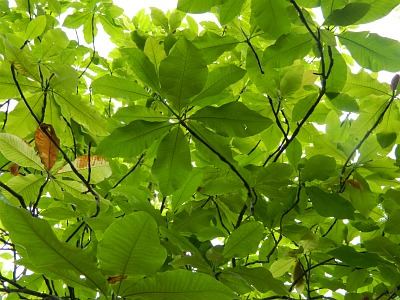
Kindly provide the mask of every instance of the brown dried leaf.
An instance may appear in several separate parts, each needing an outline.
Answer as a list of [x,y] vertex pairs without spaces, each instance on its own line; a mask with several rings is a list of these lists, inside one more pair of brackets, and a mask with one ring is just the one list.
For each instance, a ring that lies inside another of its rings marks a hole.
[[126,274],[125,276],[120,276],[110,277],[109,276],[107,280],[109,284],[114,284],[127,278]]
[[[49,172],[54,165],[57,159],[58,151],[59,151],[57,147],[61,143],[60,142],[56,135],[56,134],[52,125],[43,123],[38,126],[35,135],[35,144],[42,162],[44,165],[46,170]],[[51,140],[45,133],[46,131],[50,135],[52,139]],[[57,144],[57,146],[52,142],[52,140]]]
[[14,163],[8,168],[10,169],[8,169],[11,174],[15,176],[18,176],[19,174],[19,168],[20,166],[18,164]]
[[[90,169],[91,173],[90,181],[95,184],[112,175],[112,171],[107,160],[103,157],[98,155],[90,155]],[[77,170],[85,177],[88,177],[89,171],[89,155],[85,155],[76,158],[72,163]],[[75,178],[76,174],[72,171],[71,166],[67,164],[55,173],[57,174],[61,174],[66,177]]]
[[302,293],[305,283],[304,276],[304,272],[301,264],[299,260],[297,260],[296,264],[293,271],[292,278],[293,282],[295,282],[295,287],[297,291],[297,292]]
[[358,181],[354,179],[348,179],[347,182],[353,187],[357,189],[362,191],[363,189],[363,188],[362,184]]

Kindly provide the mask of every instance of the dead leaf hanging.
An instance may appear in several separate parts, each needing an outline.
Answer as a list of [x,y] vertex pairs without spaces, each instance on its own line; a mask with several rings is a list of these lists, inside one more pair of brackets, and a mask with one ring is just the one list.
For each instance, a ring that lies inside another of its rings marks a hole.
[[20,166],[18,164],[14,163],[9,167],[8,171],[9,170],[12,175],[17,176],[19,175],[19,168]]
[[[35,144],[42,162],[48,172],[54,165],[57,159],[58,151],[59,151],[57,146],[59,146],[60,142],[55,133],[53,126],[49,124],[43,123],[37,127],[35,135]],[[47,136],[45,132],[51,137],[51,139]]]

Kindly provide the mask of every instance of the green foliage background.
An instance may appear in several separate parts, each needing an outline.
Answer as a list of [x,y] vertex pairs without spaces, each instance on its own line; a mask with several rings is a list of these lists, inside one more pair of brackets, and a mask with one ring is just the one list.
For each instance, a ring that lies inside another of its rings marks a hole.
[[[2,131],[0,135],[0,185],[1,289],[2,299],[297,299],[394,299],[400,291],[400,193],[399,186],[400,146],[400,116],[396,74],[391,85],[377,81],[377,71],[400,72],[400,42],[373,33],[356,31],[356,25],[372,22],[387,15],[400,4],[400,0],[179,0],[177,9],[167,13],[153,7],[149,16],[143,9],[131,20],[110,0],[60,1],[18,0],[11,9],[7,0],[0,0],[0,87]],[[33,141],[37,127],[43,123],[52,125],[60,142],[57,163],[47,172]],[[107,58],[96,52],[105,41],[97,39],[97,31],[102,26],[115,46]],[[214,12],[220,24],[209,21],[198,24],[190,14]],[[84,41],[69,39],[66,32],[83,32]],[[323,24],[317,24],[313,8],[322,10]],[[362,68],[356,73],[349,70],[356,62]]]

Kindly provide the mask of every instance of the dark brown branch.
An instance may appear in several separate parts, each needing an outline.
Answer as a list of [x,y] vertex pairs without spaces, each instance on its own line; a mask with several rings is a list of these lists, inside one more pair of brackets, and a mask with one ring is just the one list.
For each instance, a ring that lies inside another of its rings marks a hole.
[[392,95],[384,109],[381,113],[376,121],[370,129],[368,130],[360,141],[348,156],[342,168],[340,176],[339,193],[344,191],[345,184],[346,180],[342,180],[345,172],[348,165],[348,164],[356,152],[363,144],[373,131],[379,124],[382,120],[387,110],[388,110],[395,98],[394,95]]
[[[42,131],[57,148],[60,152],[65,160],[71,168],[71,169],[85,185],[90,193],[93,195],[96,201],[96,213],[91,217],[96,217],[100,211],[100,196],[93,189],[84,177],[76,168],[65,152],[61,147],[46,130]],[[22,90],[16,77],[14,65],[11,65],[11,70],[14,82],[16,85],[21,97],[31,114],[39,125],[41,124],[39,119],[33,111],[26,99]]]
[[258,55],[250,41],[250,39],[246,34],[242,28],[241,29],[241,30],[246,40],[245,41],[248,46],[249,46],[253,53],[257,62],[261,74],[265,74],[265,72],[263,71],[261,62]]
[[[115,184],[114,185],[111,189],[111,190],[115,188],[124,180],[133,172],[135,171],[138,166],[139,166],[142,161],[143,157],[144,159],[145,154],[143,152],[139,158],[137,162],[122,178]],[[104,197],[105,198],[107,198],[109,194],[108,192]]]
[[93,47],[92,55],[88,64],[82,72],[78,77],[79,80],[86,72],[92,63],[94,59],[96,54],[95,41],[95,36],[94,31],[95,27],[94,24],[95,18],[95,14],[93,10],[91,22],[91,26],[92,44],[92,49]]
[[0,187],[4,188],[7,191],[15,197],[17,198],[22,208],[26,209],[27,207],[25,203],[24,198],[19,194],[13,190],[5,184],[4,183],[0,181]]

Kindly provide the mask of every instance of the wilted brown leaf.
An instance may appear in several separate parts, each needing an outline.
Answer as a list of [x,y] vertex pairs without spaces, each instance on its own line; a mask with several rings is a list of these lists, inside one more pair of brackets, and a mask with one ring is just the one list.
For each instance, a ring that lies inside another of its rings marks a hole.
[[114,284],[127,278],[126,274],[125,276],[120,276],[110,277],[109,276],[107,280],[109,284]]
[[358,181],[354,179],[348,179],[347,182],[353,187],[359,190],[363,190],[363,188],[362,184]]
[[305,283],[304,276],[304,272],[301,264],[299,260],[297,260],[296,264],[293,271],[292,278],[293,282],[295,283],[295,287],[298,292],[301,293],[303,291]]
[[[56,135],[56,134],[52,125],[43,123],[38,126],[35,135],[35,144],[42,162],[44,165],[46,170],[49,172],[54,165],[57,159],[58,151],[59,151],[57,147],[61,143],[60,142]],[[46,131],[50,135],[52,139],[51,140],[45,133]],[[57,144],[57,146],[52,142],[52,140]]]
[[17,176],[19,175],[19,168],[20,166],[18,164],[14,163],[9,167],[8,171],[9,170],[12,175]]

